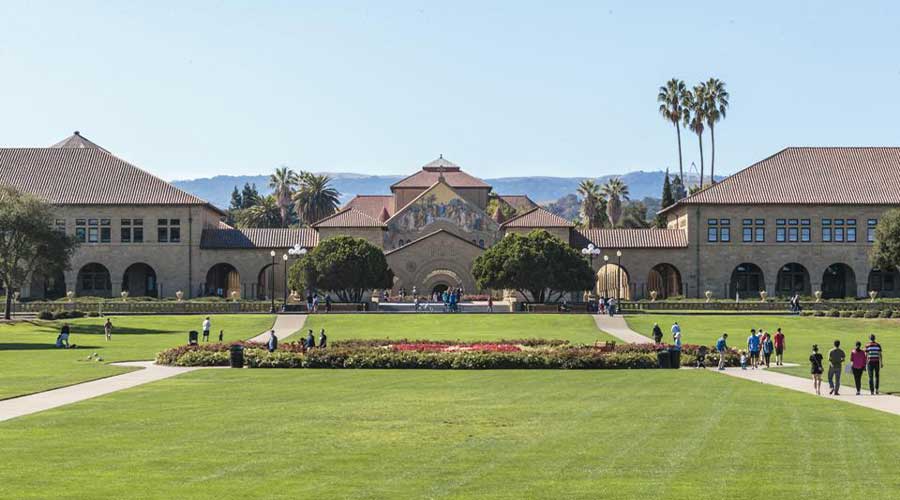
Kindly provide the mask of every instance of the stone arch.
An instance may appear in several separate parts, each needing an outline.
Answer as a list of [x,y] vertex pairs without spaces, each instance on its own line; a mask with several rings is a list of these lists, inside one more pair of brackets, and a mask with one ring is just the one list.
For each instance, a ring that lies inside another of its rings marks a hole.
[[615,298],[623,300],[630,300],[630,284],[629,274],[626,268],[611,262],[608,262],[599,268],[596,274],[596,293],[602,297]]
[[231,298],[231,292],[237,292],[239,297],[241,294],[241,288],[240,275],[235,266],[228,263],[217,263],[210,268],[206,276],[205,291],[206,295],[214,295]]
[[783,296],[791,296],[798,293],[807,296],[811,295],[811,285],[809,271],[802,265],[795,262],[791,262],[780,267],[777,274],[776,283],[776,294]]
[[421,266],[419,271],[414,277],[411,283],[402,283],[399,285],[411,289],[414,285],[419,290],[430,292],[436,284],[442,283],[450,287],[461,287],[467,293],[472,293],[476,291],[476,287],[474,278],[471,274],[470,270],[464,268],[457,263],[444,259],[438,259]]
[[64,297],[67,291],[65,273],[60,270],[50,273],[36,272],[32,277],[30,288],[30,296],[33,298],[41,298],[49,300],[53,300]]
[[111,297],[112,288],[111,281],[110,272],[104,265],[94,262],[82,266],[78,272],[76,284],[76,295],[86,296]]
[[822,294],[823,298],[835,298],[856,297],[857,293],[856,276],[851,266],[843,263],[834,263],[826,268],[823,273],[822,282]]
[[277,287],[277,277],[273,274],[276,269],[274,268],[273,264],[269,263],[262,267],[257,275],[255,290],[255,295],[257,299],[264,300],[270,300],[272,293],[272,282],[275,281]]
[[157,297],[159,294],[156,271],[150,265],[140,262],[132,264],[124,271],[122,279],[122,291],[127,291],[130,296],[135,297]]
[[742,263],[735,267],[731,275],[729,286],[729,298],[758,296],[760,291],[766,290],[765,278],[762,269],[754,263]]
[[648,292],[656,290],[658,298],[663,299],[674,296],[683,294],[683,289],[680,271],[674,265],[667,263],[660,263],[651,268],[648,276],[647,287]]
[[447,269],[434,269],[426,275],[422,281],[422,289],[430,293],[440,288],[441,293],[443,290],[464,287],[463,279],[454,271]]
[[868,274],[867,287],[866,291],[877,291],[879,297],[894,298],[900,296],[900,290],[897,289],[900,287],[900,274],[897,270],[891,271],[886,271],[876,268],[872,268]]

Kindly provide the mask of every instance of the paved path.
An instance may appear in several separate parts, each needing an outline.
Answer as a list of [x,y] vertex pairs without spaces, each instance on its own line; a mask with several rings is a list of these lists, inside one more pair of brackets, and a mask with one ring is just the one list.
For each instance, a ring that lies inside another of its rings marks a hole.
[[[301,329],[303,326],[307,317],[307,314],[285,314],[278,315],[272,329],[274,329],[279,340],[282,340]],[[248,340],[251,342],[265,343],[269,340],[270,331],[266,331]]]
[[[0,422],[14,418],[58,407],[164,379],[203,368],[191,367],[177,367],[157,365],[152,361],[137,361],[133,362],[111,363],[116,366],[136,367],[141,369],[123,374],[86,382],[79,384],[15,398],[0,401]],[[278,315],[273,326],[278,338],[285,338],[302,327],[307,315]],[[249,339],[253,341],[264,342],[269,338],[269,330]]]
[[614,336],[627,343],[653,343],[652,339],[631,330],[628,326],[625,320],[621,315],[610,317],[609,315],[595,314],[593,317],[598,329],[602,330]]

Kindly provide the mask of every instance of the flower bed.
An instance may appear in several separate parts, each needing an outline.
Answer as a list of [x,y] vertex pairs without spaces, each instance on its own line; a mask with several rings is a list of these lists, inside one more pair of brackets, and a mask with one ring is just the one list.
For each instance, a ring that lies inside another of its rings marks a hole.
[[[530,339],[519,341],[502,341],[494,343],[439,342],[427,341],[369,340],[337,342],[327,349],[306,349],[299,343],[284,343],[274,352],[269,352],[261,344],[243,343],[245,362],[250,368],[306,368],[423,369],[644,369],[658,367],[657,351],[669,347],[644,344],[581,346],[572,345],[564,341]],[[201,345],[176,347],[157,354],[157,363],[181,366],[223,366],[228,364],[230,344],[210,343]],[[699,346],[685,345],[682,349],[682,365],[695,364]],[[739,362],[737,351],[729,351],[726,362],[730,366],[736,366]],[[711,349],[706,359],[707,367],[717,363],[719,355]]]

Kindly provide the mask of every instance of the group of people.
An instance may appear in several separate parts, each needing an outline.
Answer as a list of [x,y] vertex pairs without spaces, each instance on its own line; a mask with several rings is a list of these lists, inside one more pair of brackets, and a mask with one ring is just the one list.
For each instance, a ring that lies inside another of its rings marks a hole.
[[599,297],[596,302],[596,306],[592,305],[593,301],[589,301],[589,310],[593,309],[595,310],[589,312],[595,312],[599,314],[607,314],[610,316],[614,316],[618,311],[619,301],[613,297]]
[[789,306],[792,313],[797,314],[801,313],[802,309],[800,302],[800,294],[796,294],[789,299]]
[[[682,335],[681,328],[678,322],[674,322],[671,328],[672,340],[672,344],[675,349],[681,350],[682,344]],[[658,323],[654,323],[652,334],[655,344],[662,344],[663,333]]]
[[[832,349],[827,353],[828,361],[828,381],[831,395],[840,395],[841,377],[842,369],[853,373],[856,391],[856,395],[860,395],[862,388],[862,376],[865,371],[868,375],[869,389],[871,395],[879,394],[880,371],[883,366],[883,351],[874,334],[869,336],[869,341],[864,348],[860,341],[856,341],[850,356],[850,364],[845,366],[846,354],[840,347],[840,340],[834,340]],[[814,344],[809,358],[814,387],[817,394],[821,394],[822,375],[824,371],[824,357],[819,351],[818,345]]]
[[[319,306],[320,300],[318,295],[309,291],[306,297],[307,311],[311,313],[317,313],[319,310]],[[325,304],[325,313],[331,312],[332,308],[332,300],[330,295],[326,295],[324,300]]]
[[[202,323],[202,341],[210,342],[210,333],[212,324],[209,316],[207,316]],[[224,338],[224,330],[220,329],[218,336],[218,341],[222,342]]]
[[[327,347],[327,336],[324,328],[322,328],[319,335],[319,341],[317,346],[313,331],[310,328],[306,337],[302,342],[303,347],[307,350],[316,348],[323,349]],[[267,350],[270,352],[274,352],[277,348],[279,340],[274,330],[271,330],[269,338],[267,342]]]
[[[64,323],[61,328],[55,342],[55,347],[60,348],[73,348],[77,345],[70,343],[71,329],[69,323]],[[111,320],[107,318],[103,326],[105,341],[111,341],[113,326]]]
[[763,329],[751,329],[747,342],[747,351],[741,351],[741,365],[742,369],[756,369],[763,365],[769,369],[772,355],[775,355],[776,366],[783,366],[783,356],[786,345],[785,342],[785,336],[781,328],[777,328],[775,333],[771,334]]

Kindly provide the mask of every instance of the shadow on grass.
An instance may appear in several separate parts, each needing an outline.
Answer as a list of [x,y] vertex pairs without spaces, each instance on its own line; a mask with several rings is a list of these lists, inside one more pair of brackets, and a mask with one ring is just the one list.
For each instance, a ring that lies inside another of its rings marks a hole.
[[[72,349],[65,349],[56,347],[54,343],[0,343],[0,351],[32,350],[52,350],[67,351]],[[77,344],[73,349],[103,349],[103,346],[93,346]]]

